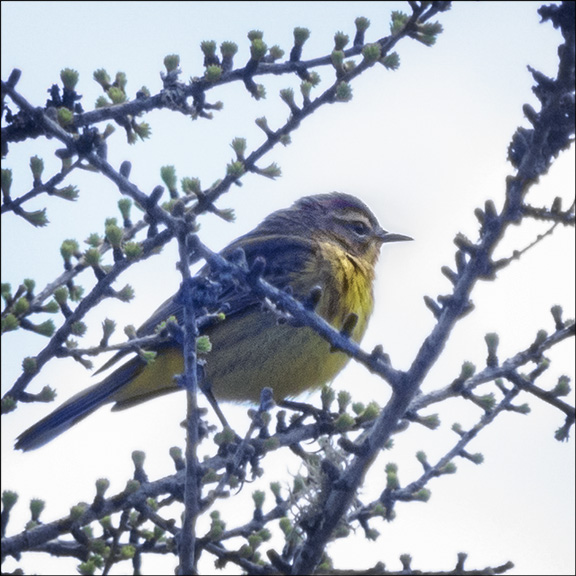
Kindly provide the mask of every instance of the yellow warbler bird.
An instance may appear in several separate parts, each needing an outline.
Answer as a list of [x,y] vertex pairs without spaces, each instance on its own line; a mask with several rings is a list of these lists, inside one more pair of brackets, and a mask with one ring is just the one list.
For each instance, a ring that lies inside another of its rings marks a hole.
[[[364,334],[373,308],[373,284],[377,259],[382,243],[408,240],[412,238],[384,230],[368,207],[355,196],[335,192],[301,198],[290,207],[276,211],[267,217],[252,231],[234,241],[221,252],[225,258],[242,248],[249,266],[258,256],[265,260],[263,279],[280,289],[290,288],[295,298],[305,301],[317,286],[321,290],[315,311],[339,331],[351,314],[358,318],[350,336],[358,343]],[[330,344],[309,327],[280,323],[273,313],[264,309],[259,299],[248,291],[227,289],[222,292],[215,310],[225,306],[226,319],[201,331],[209,336],[213,349],[206,355],[205,378],[215,397],[220,400],[258,402],[263,387],[271,387],[277,401],[320,387],[333,379],[349,360],[343,352],[331,352]],[[155,346],[157,355],[154,361],[147,363],[137,355],[124,363],[101,382],[83,390],[18,437],[16,448],[29,451],[43,445],[106,403],[115,403],[113,410],[122,409],[163,394],[180,390],[174,379],[175,375],[183,372],[184,364],[180,345],[175,340]],[[140,337],[153,334],[157,325],[171,316],[182,319],[182,306],[173,297],[161,306],[137,332]],[[126,354],[121,352],[103,367],[108,367]],[[209,277],[211,269],[206,265],[199,273]]]

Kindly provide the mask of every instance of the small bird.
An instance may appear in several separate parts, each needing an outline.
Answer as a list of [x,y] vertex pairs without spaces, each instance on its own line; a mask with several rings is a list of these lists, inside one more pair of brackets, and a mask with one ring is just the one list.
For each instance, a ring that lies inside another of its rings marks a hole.
[[[386,232],[365,203],[352,195],[334,192],[300,198],[291,207],[271,213],[255,229],[232,242],[220,254],[226,258],[242,249],[249,267],[258,257],[264,259],[263,280],[280,289],[289,289],[296,299],[305,302],[316,289],[318,295],[315,311],[339,331],[351,316],[356,320],[349,336],[358,343],[363,336],[373,309],[373,286],[376,264],[382,244],[413,239],[408,236]],[[330,344],[309,327],[279,322],[276,315],[263,307],[261,301],[247,289],[225,288],[219,296],[213,312],[225,309],[225,319],[201,330],[211,341],[211,350],[205,357],[204,375],[208,388],[218,400],[258,403],[263,387],[272,387],[275,401],[280,401],[320,387],[333,379],[350,359],[345,353],[331,351]],[[153,361],[147,363],[139,356],[134,356],[100,382],[78,393],[18,437],[15,447],[25,451],[41,447],[106,403],[114,403],[113,410],[123,409],[163,394],[181,390],[173,377],[185,370],[181,345],[175,339],[156,345],[153,349],[157,354]],[[136,331],[139,337],[153,334],[157,326],[172,315],[181,322],[183,314],[182,305],[172,296]],[[126,355],[125,350],[112,358],[101,370],[106,369]],[[210,268],[207,264],[198,274],[210,278]]]

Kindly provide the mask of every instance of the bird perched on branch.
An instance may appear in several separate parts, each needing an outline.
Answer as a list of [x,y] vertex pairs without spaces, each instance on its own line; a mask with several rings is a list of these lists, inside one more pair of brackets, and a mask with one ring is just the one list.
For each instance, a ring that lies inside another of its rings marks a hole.
[[[376,264],[382,244],[412,239],[407,236],[387,232],[382,228],[369,208],[355,196],[335,192],[301,198],[290,207],[270,214],[255,229],[232,242],[220,254],[226,258],[242,249],[249,267],[258,259],[262,265],[262,278],[275,287],[289,290],[296,299],[304,302],[315,292],[315,311],[339,331],[343,329],[358,343],[364,335],[373,307],[373,286]],[[207,387],[218,400],[258,402],[263,387],[271,387],[276,401],[296,396],[302,392],[320,387],[333,379],[350,359],[342,352],[332,351],[330,343],[308,326],[295,326],[289,322],[279,322],[276,315],[263,307],[261,300],[248,289],[228,287],[221,291],[212,311],[225,310],[225,319],[202,329],[201,333],[209,337],[212,350],[206,355],[204,371]],[[114,403],[113,411],[123,409],[163,394],[180,390],[174,376],[183,372],[184,364],[181,345],[175,338],[153,346],[155,360],[147,363],[139,354],[122,364],[102,381],[80,392],[19,436],[15,447],[27,451],[42,446],[106,403]],[[181,322],[183,315],[182,304],[173,296],[161,306],[137,332],[139,337],[153,334],[157,326],[172,315]],[[102,369],[107,369],[127,354],[124,350],[111,359]],[[207,264],[198,274],[210,278],[211,270]]]

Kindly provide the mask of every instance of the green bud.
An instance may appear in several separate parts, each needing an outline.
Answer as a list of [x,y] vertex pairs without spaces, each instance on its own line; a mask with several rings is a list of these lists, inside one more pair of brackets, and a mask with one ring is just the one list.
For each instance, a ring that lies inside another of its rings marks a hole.
[[271,482],[270,485],[270,489],[277,500],[281,498],[280,490],[281,492],[281,486],[279,482]]
[[151,127],[148,123],[144,122],[140,122],[138,123],[134,122],[133,127],[132,125],[134,131],[141,140],[145,140],[150,137],[152,132]]
[[42,159],[37,156],[30,157],[30,167],[32,172],[33,178],[35,182],[39,182],[41,178],[44,168],[44,163]]
[[554,305],[551,309],[551,313],[555,322],[556,325],[556,329],[561,329],[564,327],[564,323],[562,319],[563,311],[562,307],[559,305]]
[[459,435],[461,436],[465,433],[460,423],[454,423],[451,429]]
[[132,206],[132,200],[128,198],[121,198],[118,202],[118,207],[124,221],[129,220]]
[[263,542],[269,541],[271,539],[272,535],[269,529],[265,528],[263,528],[257,532],[258,535]]
[[433,23],[425,23],[418,26],[418,31],[414,37],[418,41],[422,43],[427,46],[431,46],[435,44],[437,37],[443,30],[442,26],[438,21]]
[[379,415],[380,411],[380,407],[376,402],[372,401],[368,405],[360,416],[358,420],[361,422],[365,422],[373,420]]
[[73,124],[74,118],[74,114],[70,109],[63,107],[58,108],[57,117],[58,122],[61,126],[65,128]]
[[2,298],[6,301],[10,300],[12,298],[11,289],[11,285],[8,283],[1,283],[1,294]]
[[399,55],[395,52],[393,52],[380,59],[380,63],[384,65],[384,67],[390,70],[397,70],[400,65],[400,60]]
[[24,212],[20,214],[23,218],[31,224],[36,227],[42,227],[46,225],[48,221],[46,214],[46,208],[40,210],[29,212]]
[[60,73],[60,77],[63,84],[66,89],[70,90],[74,90],[77,84],[79,77],[79,73],[75,70],[68,68],[64,68]]
[[98,539],[93,539],[90,544],[90,548],[92,553],[97,554],[104,557],[108,557],[110,548],[106,546],[105,541]]
[[257,84],[256,86],[255,93],[252,93],[252,95],[256,100],[265,99],[266,97],[266,89],[264,85],[262,84]]
[[117,294],[118,299],[123,302],[127,302],[131,301],[134,297],[135,293],[134,294],[134,290],[131,285],[127,285],[121,289]]
[[337,50],[333,50],[331,54],[331,58],[332,64],[336,70],[341,70],[344,62],[344,58],[345,56],[343,51]]
[[211,41],[202,41],[200,45],[201,49],[203,53],[206,57],[211,57],[215,56],[217,46],[215,41],[209,40]]
[[308,82],[310,82],[311,83],[313,87],[315,87],[321,82],[321,78],[319,74],[315,71],[309,73],[308,78]]
[[125,89],[127,82],[127,77],[125,73],[120,71],[116,73],[115,78],[115,83],[114,81],[115,86],[119,87],[122,91],[125,91]]
[[55,332],[56,328],[52,320],[48,320],[40,324],[35,327],[35,332],[39,334],[47,337],[51,337]]
[[344,82],[340,82],[337,87],[336,92],[336,100],[342,102],[349,102],[352,98],[352,88],[348,83]]
[[380,534],[378,530],[371,528],[367,528],[369,529],[365,530],[365,535],[368,540],[373,540],[373,541],[377,540]]
[[72,239],[68,239],[63,241],[62,246],[61,244],[60,252],[63,258],[67,262],[69,262],[72,256],[76,256],[79,255],[79,245],[77,241]]
[[126,93],[120,88],[115,86],[111,86],[107,91],[109,97],[113,104],[119,104],[124,103],[127,99]]
[[570,384],[570,378],[565,375],[560,376],[556,385],[550,393],[556,397],[565,396],[569,394],[571,390]]
[[283,533],[287,536],[292,532],[293,528],[291,520],[287,517],[282,517],[279,522],[279,526]]
[[422,488],[415,493],[413,494],[413,498],[418,501],[424,502],[428,502],[431,496],[431,491],[425,488]]
[[300,27],[295,27],[293,31],[295,45],[301,47],[303,46],[310,36],[310,30],[306,28]]
[[377,43],[365,45],[362,51],[363,56],[365,61],[372,63],[378,61],[381,57],[381,46]]
[[70,508],[70,519],[74,522],[78,521],[82,516],[87,509],[89,507],[84,503],[80,503]]
[[15,315],[11,313],[9,313],[2,317],[1,322],[1,332],[3,333],[15,330],[19,327],[19,322]]
[[245,170],[243,162],[239,161],[235,161],[228,164],[226,169],[227,171],[227,175],[238,178],[244,174]]
[[425,464],[427,464],[427,457],[425,452],[423,451],[419,451],[416,453],[416,457],[419,462],[424,465]]
[[235,432],[230,428],[226,427],[221,431],[214,435],[214,443],[219,446],[233,442],[235,438]]
[[342,432],[350,430],[354,427],[355,423],[354,418],[350,415],[346,413],[341,413],[338,417],[334,423],[335,428],[337,432]]
[[265,492],[260,490],[258,490],[253,492],[252,497],[256,508],[262,508],[263,504],[265,500]]
[[250,534],[248,537],[248,542],[252,550],[256,550],[262,543],[262,539],[259,534]]
[[279,94],[280,94],[281,99],[285,102],[291,107],[295,106],[294,96],[294,92],[292,88],[284,88],[286,89],[281,89]]
[[539,330],[537,333],[536,339],[532,345],[533,347],[537,347],[544,343],[548,336],[548,333],[544,330]]
[[197,195],[202,192],[200,179],[194,178],[184,177],[181,182],[181,187],[185,194],[193,194]]
[[105,236],[109,243],[114,247],[120,247],[123,237],[123,231],[120,227],[115,224],[108,224],[105,228]]
[[103,497],[108,489],[110,485],[110,481],[105,478],[101,478],[96,481],[96,490],[97,494],[99,497]]
[[123,250],[126,257],[130,260],[135,260],[141,257],[142,253],[143,253],[143,249],[140,243],[132,241],[125,243]]
[[180,59],[179,55],[175,54],[170,54],[172,55],[167,55],[164,59],[164,65],[168,73],[176,70],[180,64]]
[[351,400],[351,396],[349,392],[344,390],[342,390],[338,392],[337,400],[339,408],[339,412],[344,412],[349,404]]
[[83,296],[84,290],[81,286],[75,285],[74,285],[70,287],[70,299],[74,302],[79,302]]
[[71,334],[75,336],[82,336],[86,333],[87,329],[86,324],[83,322],[80,321],[73,323],[71,327]]
[[30,304],[27,298],[26,297],[22,297],[15,303],[14,308],[14,313],[18,316],[24,315],[29,309],[30,308]]
[[138,450],[134,450],[131,455],[132,459],[133,462],[136,468],[140,468],[143,466],[145,459],[146,455],[144,451]]
[[110,106],[111,102],[104,96],[100,95],[97,99],[95,103],[95,107],[96,109],[103,108]]
[[259,30],[253,30],[249,31],[247,36],[248,38],[251,42],[255,40],[262,40],[263,36],[263,32]]
[[265,55],[268,49],[266,44],[261,39],[255,38],[252,42],[250,49],[251,59],[257,61],[261,60]]
[[172,165],[162,166],[160,171],[161,173],[161,178],[166,185],[169,191],[172,191],[176,189],[177,185],[176,168]]
[[2,504],[4,509],[3,512],[8,513],[13,507],[16,503],[18,499],[18,493],[8,490],[2,491]]
[[231,58],[236,54],[238,50],[238,46],[235,42],[226,41],[221,43],[220,49],[222,56],[226,58]]
[[24,373],[29,374],[27,375],[35,374],[37,371],[37,361],[35,357],[25,357],[22,362],[22,366]]
[[272,131],[270,130],[266,117],[260,117],[255,120],[256,125],[260,128],[267,134],[271,134]]
[[400,485],[397,473],[398,469],[397,465],[393,463],[386,464],[385,470],[387,481],[386,487],[391,490],[398,489]]
[[483,454],[479,453],[474,453],[476,454],[469,454],[468,458],[474,463],[478,465],[483,463],[484,462],[484,458]]
[[96,81],[101,85],[104,90],[107,90],[111,83],[111,79],[105,69],[99,69],[94,72],[93,76]]
[[197,354],[204,354],[208,353],[212,350],[212,346],[209,335],[202,335],[197,338],[196,343]]
[[321,392],[322,410],[328,411],[336,396],[335,392],[330,386],[326,385],[322,388]]
[[489,351],[493,351],[495,352],[499,344],[499,335],[496,333],[487,333],[485,336],[485,341],[489,350]]
[[[13,398],[9,396],[3,396],[1,403],[1,414],[7,414],[15,410],[17,406],[17,402]],[[4,325],[4,319],[2,319],[2,325]]]
[[398,11],[392,11],[391,16],[392,22],[391,20],[390,29],[393,36],[401,32],[409,19],[408,15],[402,12]]
[[349,36],[342,32],[340,31],[335,34],[334,39],[334,49],[338,51],[339,51],[343,50],[348,43],[349,41]]
[[452,462],[449,462],[445,465],[439,470],[440,474],[451,474],[456,473],[457,469],[456,465]]
[[36,523],[39,519],[39,517],[45,507],[45,501],[40,499],[32,499],[30,502],[30,509],[32,520]]
[[284,50],[283,50],[277,45],[273,45],[269,50],[269,56],[272,61],[275,61],[281,59],[284,55]]
[[107,318],[102,322],[103,336],[106,341],[111,335],[112,335],[116,328],[116,322],[111,319]]
[[312,87],[313,87],[311,82],[307,81],[303,81],[300,86],[300,88],[302,95],[305,100],[309,100]]
[[38,395],[38,399],[42,402],[51,402],[55,400],[56,396],[57,395],[55,390],[50,387],[51,386],[45,385],[42,389]]
[[36,281],[30,278],[27,278],[23,280],[23,285],[28,295],[32,295],[36,285]]
[[1,189],[5,197],[9,197],[12,183],[12,169],[1,169]]
[[100,264],[101,258],[101,251],[97,248],[90,248],[84,252],[84,258],[87,265],[92,267],[96,267]]
[[96,234],[96,232],[94,232],[84,240],[88,246],[92,246],[93,248],[97,248],[102,245],[102,239],[99,234]]
[[355,20],[355,25],[357,30],[363,32],[364,32],[368,29],[370,25],[370,21],[368,18],[362,17],[357,17]]
[[239,160],[243,160],[247,146],[246,138],[235,137],[232,142],[231,145]]
[[475,366],[472,362],[466,361],[462,364],[460,378],[464,380],[471,378],[474,374],[476,370]]
[[488,412],[494,408],[496,401],[496,399],[493,393],[489,393],[484,395],[476,397],[477,402],[479,406]]
[[281,169],[275,162],[265,168],[260,170],[259,174],[268,178],[273,179],[280,177],[282,174]]
[[131,479],[126,483],[125,494],[132,494],[138,491],[140,487],[140,482],[136,480]]
[[365,407],[363,403],[359,402],[354,402],[351,407],[353,412],[357,415],[358,415],[364,411]]
[[204,78],[206,81],[211,83],[216,82],[221,78],[223,72],[221,66],[217,65],[208,65],[205,71]]

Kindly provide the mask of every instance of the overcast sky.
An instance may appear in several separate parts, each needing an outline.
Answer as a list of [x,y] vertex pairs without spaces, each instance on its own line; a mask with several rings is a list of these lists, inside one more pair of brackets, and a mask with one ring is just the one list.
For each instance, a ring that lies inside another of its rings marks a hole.
[[[416,242],[385,246],[378,269],[375,313],[364,342],[366,350],[381,342],[396,368],[407,369],[434,322],[422,299],[447,292],[450,286],[439,267],[453,264],[455,234],[460,231],[476,239],[478,224],[473,212],[489,198],[502,205],[506,176],[513,173],[505,155],[515,127],[523,123],[522,104],[537,105],[527,65],[555,75],[560,34],[549,23],[540,25],[536,2],[456,2],[451,12],[438,16],[446,30],[432,49],[412,41],[398,44],[401,66],[395,73],[376,66],[353,83],[353,102],[328,106],[303,123],[288,147],[273,150],[261,164],[278,163],[284,175],[275,182],[251,175],[218,202],[221,208],[235,208],[237,219],[232,226],[210,215],[202,219],[201,239],[216,250],[257,224],[267,214],[305,195],[338,190],[362,197],[387,230],[412,235]],[[239,45],[238,67],[249,58],[248,30],[261,29],[268,45],[278,44],[289,54],[294,26],[307,26],[312,32],[303,54],[306,59],[328,54],[336,30],[354,36],[354,18],[364,15],[371,20],[368,41],[387,35],[391,10],[410,10],[399,2],[2,2],[2,79],[16,66],[23,72],[17,89],[34,105],[43,106],[49,89],[65,66],[79,70],[83,108],[90,109],[101,92],[91,75],[97,68],[126,72],[131,97],[144,84],[154,93],[160,89],[164,55],[180,54],[183,80],[203,74],[201,40],[234,41]],[[529,416],[507,414],[469,446],[486,457],[482,466],[457,460],[458,474],[432,482],[430,503],[399,505],[395,522],[376,526],[383,535],[373,544],[358,535],[349,545],[330,548],[338,567],[367,567],[382,559],[389,569],[400,569],[399,554],[411,552],[415,569],[451,569],[460,550],[469,553],[469,569],[514,561],[516,574],[574,574],[574,440],[560,445],[552,436],[564,422],[561,413],[523,396],[533,409]],[[78,501],[92,499],[95,479],[104,476],[112,480],[110,494],[120,491],[131,472],[130,452],[145,449],[151,479],[171,473],[168,447],[183,444],[184,395],[176,394],[112,416],[106,407],[49,445],[27,454],[13,452],[14,437],[50,410],[46,405],[24,406],[2,419],[2,488],[19,491],[21,499],[7,532],[16,532],[26,520],[26,501],[35,496],[47,499],[44,522],[62,517]],[[477,309],[456,328],[442,357],[423,385],[426,393],[456,378],[463,360],[482,367],[485,359],[484,333],[499,332],[501,360],[530,344],[539,328],[554,330],[549,307],[561,303],[567,317],[574,317],[574,231],[561,229],[499,275],[497,282],[479,284],[473,296]],[[149,193],[159,182],[160,166],[174,164],[179,176],[199,177],[205,187],[223,175],[233,153],[229,145],[235,136],[246,137],[250,150],[262,144],[263,136],[253,119],[265,115],[274,130],[286,120],[289,110],[278,98],[280,88],[299,85],[296,78],[263,78],[268,98],[257,103],[239,83],[210,92],[207,100],[225,102],[213,120],[191,121],[175,113],[155,112],[146,117],[154,134],[149,142],[126,146],[121,128],[111,137],[109,159],[116,167],[124,160],[133,161],[132,180]],[[92,232],[102,232],[105,218],[116,215],[117,190],[99,176],[87,173],[74,178],[82,194],[77,204],[42,197],[33,208],[47,207],[50,226],[37,230],[10,214],[2,216],[2,281],[15,285],[32,275],[40,290],[61,271],[60,244],[66,238],[84,239]],[[175,247],[168,247],[162,255],[126,274],[116,287],[131,283],[138,294],[130,305],[109,301],[86,318],[90,330],[82,345],[98,343],[102,318],[113,317],[119,326],[138,325],[179,286]],[[401,484],[408,484],[421,473],[413,454],[424,449],[432,462],[454,445],[453,422],[472,425],[481,414],[458,400],[441,408],[442,427],[437,433],[414,428],[400,437],[367,479],[366,495],[380,487],[386,461],[399,463]],[[574,150],[557,159],[548,176],[530,192],[530,202],[541,207],[560,195],[568,207],[574,193]],[[93,382],[90,373],[71,361],[52,361],[34,382],[31,393],[49,384],[58,390],[57,403]],[[40,140],[12,147],[3,166],[14,169],[14,194],[31,186],[27,165],[34,153],[44,157],[47,176],[57,168],[53,144]],[[2,342],[2,391],[8,390],[17,376],[24,357],[38,353],[47,340],[18,332],[5,335]],[[351,389],[359,400],[386,403],[388,387],[360,366],[351,365],[334,382],[335,389]],[[552,389],[560,373],[574,378],[573,341],[550,354],[555,362],[543,384]],[[21,563],[29,573],[58,574],[63,564],[74,575],[76,561],[51,561],[33,555]],[[513,230],[498,252],[501,257],[524,247],[543,226],[529,225]],[[242,431],[248,426],[245,407],[225,405],[224,410]],[[281,457],[276,459],[277,480],[288,482],[290,473]],[[326,87],[332,80],[332,70],[319,70]]]

